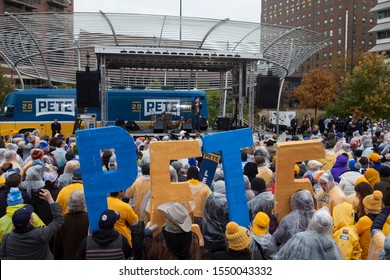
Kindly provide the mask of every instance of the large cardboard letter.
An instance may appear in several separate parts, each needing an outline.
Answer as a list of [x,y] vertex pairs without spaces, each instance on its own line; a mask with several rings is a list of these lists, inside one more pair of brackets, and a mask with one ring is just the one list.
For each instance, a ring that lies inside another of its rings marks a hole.
[[[134,140],[127,131],[119,127],[113,126],[100,128],[76,131],[78,148],[80,160],[80,164],[83,176],[83,182],[85,197],[86,201],[91,232],[98,227],[98,220],[103,210],[107,209],[107,193],[114,192],[126,189],[132,185],[137,175],[137,171],[136,150],[134,144]],[[104,172],[102,168],[102,162],[100,156],[100,150],[114,148],[115,151],[118,169],[110,171]]]
[[277,202],[275,208],[278,221],[280,220],[291,211],[290,202],[290,198],[293,193],[300,189],[305,189],[313,193],[313,189],[309,179],[294,179],[294,165],[298,162],[319,158],[323,158],[325,153],[323,146],[320,140],[309,140],[305,141],[297,141],[277,143],[276,147],[276,169],[275,180],[276,184],[275,193],[275,199]]
[[242,226],[247,227],[250,225],[249,212],[247,205],[245,193],[245,188],[242,165],[241,162],[241,148],[253,146],[253,139],[251,129],[240,129],[238,130],[230,131],[204,136],[203,140],[203,149],[205,153],[210,153],[220,151],[222,152],[222,160],[226,189],[226,193],[228,204],[230,219],[236,222]]
[[151,224],[158,224],[158,231],[160,231],[165,220],[163,215],[158,211],[156,210],[159,205],[168,202],[181,202],[192,201],[193,197],[187,182],[173,183],[170,180],[170,171],[169,173],[170,160],[197,157],[201,156],[201,153],[198,141],[164,141],[160,142],[150,142],[150,169],[151,187],[150,191],[152,211],[151,216]]

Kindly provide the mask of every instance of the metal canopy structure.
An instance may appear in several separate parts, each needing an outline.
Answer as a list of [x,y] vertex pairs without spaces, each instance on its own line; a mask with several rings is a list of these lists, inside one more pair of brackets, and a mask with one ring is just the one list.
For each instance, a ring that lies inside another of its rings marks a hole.
[[[102,85],[106,88],[116,85],[136,72],[161,70],[167,78],[167,73],[192,73],[220,74],[220,88],[223,88],[222,73],[230,73],[232,86],[237,88],[235,95],[241,99],[247,95],[249,102],[248,106],[253,112],[255,76],[259,74],[266,74],[269,70],[282,79],[292,74],[304,61],[329,43],[325,35],[298,28],[238,21],[156,15],[109,13],[55,13],[5,14],[0,16],[0,54],[10,67],[14,69],[20,77],[25,76],[46,80],[50,84],[54,82],[75,84],[75,72],[87,65],[86,53],[92,54],[88,63],[100,70],[105,79]],[[239,117],[242,118],[243,108],[240,108]],[[243,105],[243,100],[238,100],[238,104]]]

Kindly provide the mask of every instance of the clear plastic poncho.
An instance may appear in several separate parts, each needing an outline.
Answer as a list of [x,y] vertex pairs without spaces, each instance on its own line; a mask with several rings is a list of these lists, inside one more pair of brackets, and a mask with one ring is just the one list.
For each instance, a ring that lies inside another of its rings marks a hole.
[[315,212],[314,204],[314,200],[311,194],[308,190],[300,190],[292,195],[291,200],[291,207],[292,211],[287,215],[281,219],[279,226],[273,234],[277,243],[283,245],[295,234],[299,232],[305,231],[312,217]]
[[266,191],[257,195],[247,203],[250,215],[250,220],[252,221],[255,217],[258,212],[263,212],[267,214],[270,218],[273,214],[272,212],[274,208],[274,196],[271,191]]
[[225,233],[226,225],[229,221],[229,216],[228,209],[227,200],[225,195],[220,193],[214,192],[207,197],[204,206],[204,211],[202,221],[203,234],[204,242],[204,246],[208,251],[225,250],[226,248],[226,240]]
[[252,253],[252,260],[272,260],[278,249],[276,243],[275,239],[272,234],[266,233],[265,235],[261,236],[256,235],[252,233],[252,240],[250,244],[249,248]]
[[277,260],[338,260],[342,259],[340,251],[331,234],[333,230],[333,222],[328,209],[323,207],[314,213],[306,231],[298,233],[291,237],[287,243],[282,247],[274,257]]
[[32,192],[37,191],[44,187],[45,185],[44,181],[42,179],[43,174],[44,170],[40,165],[36,165],[28,168],[26,172],[26,179],[21,184],[21,188],[22,190],[26,190],[27,193],[30,198],[32,197]]

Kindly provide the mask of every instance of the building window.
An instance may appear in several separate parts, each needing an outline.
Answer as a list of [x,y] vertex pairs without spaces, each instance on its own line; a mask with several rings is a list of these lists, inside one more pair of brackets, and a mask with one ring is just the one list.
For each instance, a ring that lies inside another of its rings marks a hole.
[[329,36],[332,37],[333,35],[333,30],[329,30]]
[[342,28],[338,28],[338,35],[341,36],[342,34]]
[[337,41],[338,47],[341,47],[342,43],[341,39],[340,39]]

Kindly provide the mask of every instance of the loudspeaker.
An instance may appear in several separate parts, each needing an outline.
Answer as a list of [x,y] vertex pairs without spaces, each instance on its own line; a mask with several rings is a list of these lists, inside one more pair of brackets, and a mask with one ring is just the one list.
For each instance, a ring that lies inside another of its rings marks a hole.
[[199,120],[200,130],[207,130],[208,128],[208,126],[207,119],[203,117],[202,116]]
[[189,133],[193,132],[192,131],[192,123],[183,123],[182,128],[182,130],[184,130]]
[[156,133],[163,133],[164,131],[164,126],[163,122],[155,122],[153,128],[153,132]]
[[126,125],[126,129],[132,131],[136,131],[140,130],[140,127],[135,123],[137,122],[131,121],[127,121]]
[[81,108],[86,107],[100,107],[99,96],[99,71],[76,71],[76,83],[77,103],[77,107]]
[[218,130],[230,130],[231,126],[231,121],[229,117],[218,117]]
[[257,76],[256,99],[256,105],[258,108],[267,109],[272,109],[277,108],[278,97],[279,91],[279,78],[275,76],[267,76],[259,75]]

